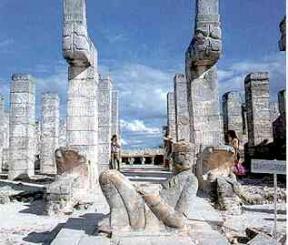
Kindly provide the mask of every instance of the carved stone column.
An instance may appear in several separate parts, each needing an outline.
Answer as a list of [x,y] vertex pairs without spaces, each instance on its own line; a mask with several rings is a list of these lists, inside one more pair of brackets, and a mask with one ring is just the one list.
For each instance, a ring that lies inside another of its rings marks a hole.
[[17,178],[26,177],[30,177],[34,175],[35,147],[35,140],[36,142],[35,131],[35,84],[30,75],[22,74],[13,74],[10,93],[10,128],[9,143],[10,147],[9,152],[9,173],[8,178],[12,180]]
[[63,36],[63,55],[69,64],[68,75],[67,129],[67,145],[79,151],[82,155],[86,157],[91,166],[92,182],[96,184],[98,180],[98,157],[97,159],[98,146],[97,142],[98,138],[98,119],[97,88],[98,84],[97,61],[97,51],[89,37],[87,29],[86,12],[86,5],[85,0],[64,0],[64,13]]
[[223,137],[222,120],[220,114],[220,108],[218,90],[218,85],[216,68],[216,64],[222,51],[221,30],[220,25],[219,4],[219,0],[196,0],[196,14],[194,36],[186,52],[186,76],[188,89],[187,92],[190,121],[190,141],[196,145],[196,152],[199,152],[201,146],[210,145],[215,145],[223,142]]

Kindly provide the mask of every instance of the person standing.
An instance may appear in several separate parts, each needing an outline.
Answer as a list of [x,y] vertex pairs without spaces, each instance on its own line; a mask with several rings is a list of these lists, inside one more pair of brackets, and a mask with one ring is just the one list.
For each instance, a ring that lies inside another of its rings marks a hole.
[[172,162],[173,140],[169,133],[168,129],[163,139],[164,141],[164,167],[171,171],[172,169]]
[[111,162],[110,169],[118,169],[116,170],[120,171],[120,153],[121,147],[119,142],[118,144],[118,139],[117,135],[113,135],[111,139]]
[[233,130],[228,130],[227,134],[227,138],[228,144],[234,148],[235,152],[235,164],[233,170],[234,173],[238,176],[242,176],[246,174],[246,171],[240,160],[240,141],[238,137],[237,136],[236,132]]

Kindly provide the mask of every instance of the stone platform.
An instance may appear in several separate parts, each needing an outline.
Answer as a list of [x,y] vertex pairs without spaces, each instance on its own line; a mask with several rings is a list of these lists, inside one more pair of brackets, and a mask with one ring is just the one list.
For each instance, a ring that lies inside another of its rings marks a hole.
[[137,244],[138,245],[169,245],[204,244],[202,245],[217,244],[222,245],[229,244],[226,238],[224,238],[216,228],[219,227],[223,224],[223,219],[218,213],[204,198],[196,197],[195,203],[191,209],[188,219],[189,219],[190,228],[188,232],[184,234],[166,231],[149,230],[148,231],[113,233],[112,238],[106,238],[108,237],[98,235],[96,227],[98,223],[104,216],[104,214],[96,213],[89,213],[76,218],[70,218],[57,235],[51,245],[60,245],[65,244],[74,245],[86,245],[91,244],[108,245],[112,244],[123,245]]

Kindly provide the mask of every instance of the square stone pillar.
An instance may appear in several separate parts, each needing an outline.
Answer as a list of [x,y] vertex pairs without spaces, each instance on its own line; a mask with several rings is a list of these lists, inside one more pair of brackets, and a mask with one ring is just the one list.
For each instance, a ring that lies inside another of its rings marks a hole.
[[285,16],[282,21],[281,21],[279,26],[281,34],[281,37],[279,41],[279,47],[280,51],[286,51],[286,16]]
[[286,114],[286,90],[281,90],[278,94],[278,100],[279,110],[280,114],[285,116]]
[[2,132],[3,134],[3,145],[2,162],[2,170],[7,171],[9,170],[9,135],[9,112],[5,111],[4,112],[4,116]]
[[267,72],[259,72],[255,73],[251,73],[245,77],[245,96],[247,112],[248,136],[248,141],[249,147],[256,146],[260,144],[267,143],[271,142],[273,138],[272,131],[272,125],[270,116],[269,99],[269,78]]
[[190,121],[190,140],[195,146],[196,153],[199,153],[205,146],[212,145],[217,145],[223,143],[224,136],[223,138],[222,118],[220,114],[220,108],[217,73],[216,65],[222,53],[222,41],[220,17],[219,0],[196,0],[196,15],[194,29],[194,35],[185,55],[185,70],[187,82],[187,89],[188,105]]
[[66,126],[66,121],[67,120],[63,119],[61,121],[60,119],[59,132],[59,138],[58,143],[59,141],[59,147],[66,147],[67,145],[67,141]]
[[175,105],[176,127],[176,139],[177,141],[182,140],[184,140],[188,142],[190,141],[190,128],[189,115],[187,97],[187,84],[186,79],[184,74],[176,74],[174,78],[174,85]]
[[4,127],[5,119],[4,102],[4,98],[1,94],[0,97],[0,172],[2,172],[3,162],[3,158],[4,142],[4,132],[5,128]]
[[119,116],[119,96],[118,91],[113,90],[112,93],[112,129],[111,134],[113,135],[117,135],[120,139],[120,133]]
[[112,80],[109,78],[105,79],[100,79],[98,87],[98,99],[99,97],[98,106],[98,150],[99,168],[99,172],[109,169],[109,165],[111,150],[111,140],[112,134],[111,136],[112,122]]
[[176,141],[176,125],[175,108],[175,97],[174,92],[168,92],[167,95],[167,124],[170,137],[172,137],[173,141]]
[[9,143],[10,147],[9,158],[9,173],[8,178],[12,180],[21,177],[31,176],[34,175],[35,147],[35,84],[30,75],[13,74],[10,92],[10,132]]
[[60,103],[59,96],[56,94],[47,93],[42,95],[42,106],[41,129],[41,141],[40,164],[40,172],[44,174],[56,174],[57,172],[55,158],[54,154],[56,149],[59,147],[59,126],[60,114],[59,109]]
[[247,140],[246,124],[245,119],[245,109],[243,105],[243,100],[241,92],[237,91],[229,91],[222,96],[223,123],[224,133],[226,137],[228,130],[234,130],[238,136],[243,145],[244,144],[245,144]]

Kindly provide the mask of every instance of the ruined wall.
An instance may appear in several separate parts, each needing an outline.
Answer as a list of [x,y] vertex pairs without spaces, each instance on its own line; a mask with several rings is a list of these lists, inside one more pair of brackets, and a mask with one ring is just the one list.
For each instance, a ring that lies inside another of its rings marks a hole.
[[9,153],[9,179],[14,179],[26,175],[30,176],[34,175],[35,147],[35,84],[30,75],[14,74],[12,78],[10,93],[10,129],[9,146],[10,144]]
[[42,105],[41,112],[42,110],[41,125],[41,142],[40,165],[40,172],[44,174],[57,174],[56,167],[55,158],[54,154],[59,145],[59,126],[60,114],[59,107],[60,103],[59,96],[56,94],[47,93],[42,95]]
[[248,137],[249,137],[248,142],[250,147],[252,146],[256,146],[260,144],[266,144],[272,141],[273,138],[272,133],[272,125],[270,117],[269,98],[269,78],[267,72],[259,72],[255,73],[251,73],[245,77],[245,96],[247,111]]
[[167,123],[169,134],[175,142],[176,138],[176,133],[175,110],[175,97],[174,92],[170,92],[168,93],[167,94]]
[[177,141],[182,140],[184,140],[188,142],[190,141],[190,131],[189,116],[187,100],[187,84],[186,79],[184,74],[176,74],[174,77],[174,82],[175,108],[175,112],[176,122],[175,120],[176,128],[176,139]]
[[98,105],[98,145],[99,143],[98,149],[99,169],[99,173],[109,168],[110,155],[111,151],[111,140],[112,118],[112,80],[109,78],[106,79],[100,79],[98,87],[98,96],[99,100]]

